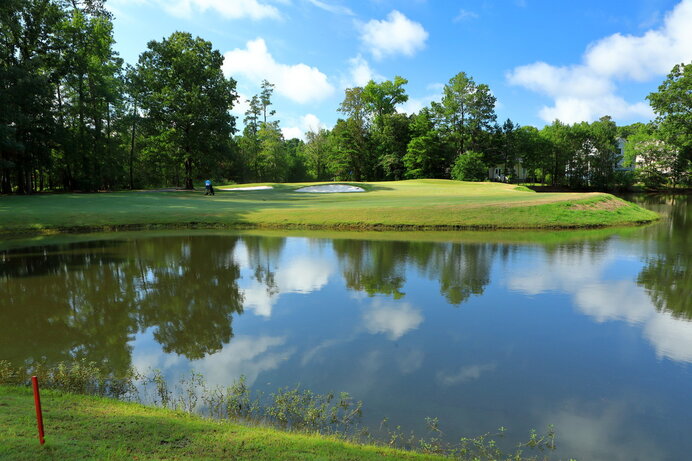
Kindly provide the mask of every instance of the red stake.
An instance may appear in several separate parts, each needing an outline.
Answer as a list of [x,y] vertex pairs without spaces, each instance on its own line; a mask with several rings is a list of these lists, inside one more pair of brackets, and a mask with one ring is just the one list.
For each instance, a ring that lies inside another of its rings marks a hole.
[[39,435],[39,440],[41,445],[44,445],[45,442],[44,437],[44,430],[42,414],[39,391],[38,380],[36,376],[32,376],[32,382],[33,388],[37,419]]

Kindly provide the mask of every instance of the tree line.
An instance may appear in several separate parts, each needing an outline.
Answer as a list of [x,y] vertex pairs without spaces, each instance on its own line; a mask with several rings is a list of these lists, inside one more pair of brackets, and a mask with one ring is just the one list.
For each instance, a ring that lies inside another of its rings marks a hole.
[[[285,139],[273,108],[273,85],[264,79],[260,93],[250,99],[240,132],[230,111],[238,102],[235,80],[222,74],[223,55],[206,40],[181,31],[159,41],[150,41],[135,65],[126,65],[114,49],[113,19],[101,0],[4,0],[0,10],[0,193],[28,193],[47,190],[88,191],[167,186],[192,188],[196,179],[209,178],[224,182],[369,181],[417,178],[450,178],[464,180],[487,180],[489,168],[497,168],[497,179],[511,181],[520,179],[514,166],[520,164],[526,181],[576,188],[613,189],[641,181],[650,188],[690,182],[692,63],[676,65],[657,92],[648,98],[658,117],[650,123],[618,127],[608,115],[593,123],[564,124],[557,120],[541,129],[519,125],[509,120],[498,122],[495,107],[496,100],[489,87],[461,71],[444,85],[442,99],[411,115],[398,112],[396,108],[408,100],[403,76],[346,89],[338,110],[341,116],[332,129],[316,129],[305,134],[305,140]],[[619,139],[626,139],[625,166],[636,167],[635,173],[620,167]]]

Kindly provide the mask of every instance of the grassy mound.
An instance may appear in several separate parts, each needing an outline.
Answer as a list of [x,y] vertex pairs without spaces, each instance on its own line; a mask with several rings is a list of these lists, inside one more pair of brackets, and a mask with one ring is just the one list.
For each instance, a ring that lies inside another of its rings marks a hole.
[[366,189],[364,193],[324,194],[297,193],[296,189],[317,183],[274,184],[271,190],[220,191],[214,196],[204,196],[202,191],[147,192],[127,192],[92,194],[47,194],[23,197],[15,196],[0,197],[0,232],[9,233],[60,231],[82,231],[193,227],[333,229],[449,230],[468,229],[553,229],[616,226],[646,223],[659,219],[657,214],[608,194],[598,193],[537,193],[511,185],[496,183],[472,183],[443,180],[414,180],[393,182],[349,183]]

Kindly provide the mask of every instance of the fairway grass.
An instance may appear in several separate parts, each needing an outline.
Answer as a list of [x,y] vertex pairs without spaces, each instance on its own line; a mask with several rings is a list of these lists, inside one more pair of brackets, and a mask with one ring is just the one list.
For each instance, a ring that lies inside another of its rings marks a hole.
[[298,193],[295,189],[319,183],[269,184],[248,184],[242,186],[251,187],[271,184],[272,189],[244,191],[218,191],[215,196],[204,196],[202,191],[178,191],[172,192],[144,191],[86,194],[41,194],[30,196],[0,196],[0,232],[5,234],[126,230],[169,228],[226,228],[370,230],[555,229],[585,228],[641,224],[657,220],[659,215],[605,193],[538,193],[513,185],[497,183],[475,183],[444,180],[412,180],[405,181],[358,183],[344,183],[365,188],[363,193]]
[[423,460],[446,459],[436,456],[419,454],[370,445],[359,445],[345,442],[336,438],[311,434],[285,432],[258,426],[246,426],[226,421],[211,420],[178,412],[105,398],[76,395],[48,390],[41,391],[46,441],[44,446],[39,445],[31,389],[27,387],[0,386],[0,459],[33,461],[90,459],[99,460],[210,460],[231,459],[254,460]]

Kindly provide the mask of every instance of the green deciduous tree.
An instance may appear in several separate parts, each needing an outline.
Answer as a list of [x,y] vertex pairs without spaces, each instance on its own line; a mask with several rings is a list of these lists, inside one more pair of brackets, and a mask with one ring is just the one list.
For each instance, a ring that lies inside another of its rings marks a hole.
[[647,97],[657,116],[656,120],[662,139],[678,149],[679,161],[681,170],[687,170],[689,164],[692,160],[692,63],[686,63],[676,64],[668,75],[666,80],[659,86],[658,91],[652,93]]
[[141,100],[141,106],[147,117],[155,122],[160,132],[164,134],[173,150],[170,154],[184,169],[185,188],[193,188],[194,168],[215,156],[230,155],[229,150],[231,136],[235,130],[235,119],[228,113],[237,98],[234,79],[224,77],[221,67],[224,59],[220,52],[212,49],[211,43],[198,37],[194,39],[189,33],[175,32],[168,39],[148,42],[148,51],[142,53],[137,64],[135,80]]
[[410,129],[411,139],[407,146],[406,153],[403,158],[403,162],[406,169],[406,177],[411,179],[420,178],[440,178],[449,177],[445,170],[449,163],[448,155],[439,133],[435,128],[431,112],[428,108],[424,108],[416,115],[411,118]]
[[114,50],[113,26],[110,17],[98,2],[83,2],[80,8],[75,1],[71,10],[58,31],[59,51],[61,56],[60,81],[57,90],[59,117],[62,127],[62,149],[55,159],[57,168],[61,169],[66,188],[88,190],[113,187],[123,173],[120,145],[114,133],[114,120],[123,103],[124,83],[122,75],[122,61]]
[[333,129],[330,137],[331,143],[329,164],[329,168],[335,180],[352,180],[359,181],[368,179],[367,170],[367,136],[358,120],[354,118],[350,118],[346,120],[339,119]]
[[661,140],[654,137],[647,138],[636,141],[633,140],[631,148],[634,156],[637,177],[647,188],[654,189],[658,189],[665,185],[671,178],[675,172],[679,157],[677,149]]
[[483,154],[472,151],[468,151],[463,154],[458,156],[453,166],[451,175],[453,179],[461,181],[483,181],[487,178],[488,168],[483,159]]
[[440,130],[448,137],[455,150],[457,156],[470,149],[481,149],[485,140],[485,134],[489,131],[496,119],[494,108],[496,99],[492,94],[488,86],[484,84],[476,84],[474,80],[463,71],[456,75],[444,86],[442,99],[440,103],[433,103],[432,107],[439,119]]
[[330,150],[331,146],[330,141],[330,131],[325,129],[320,129],[316,131],[309,130],[306,134],[307,142],[304,151],[306,159],[308,173],[311,178],[318,181],[326,180],[330,178],[329,167]]
[[406,102],[408,99],[404,87],[409,81],[399,76],[395,76],[393,81],[387,80],[377,83],[371,79],[362,90],[362,99],[366,110],[374,119],[376,125],[382,130],[384,122],[383,117],[392,114],[396,112],[396,105]]
[[55,49],[57,45],[56,32],[65,14],[54,2],[47,0],[7,0],[0,3],[0,193],[10,193],[14,189],[20,193],[31,193],[36,187],[37,172],[50,168],[50,150],[55,145],[57,132],[56,111],[53,101],[59,63]]
[[258,180],[264,182],[269,181],[278,182],[282,182],[286,180],[288,167],[284,139],[277,121],[269,123],[262,123],[258,134],[260,145],[260,150],[258,154],[259,175]]

